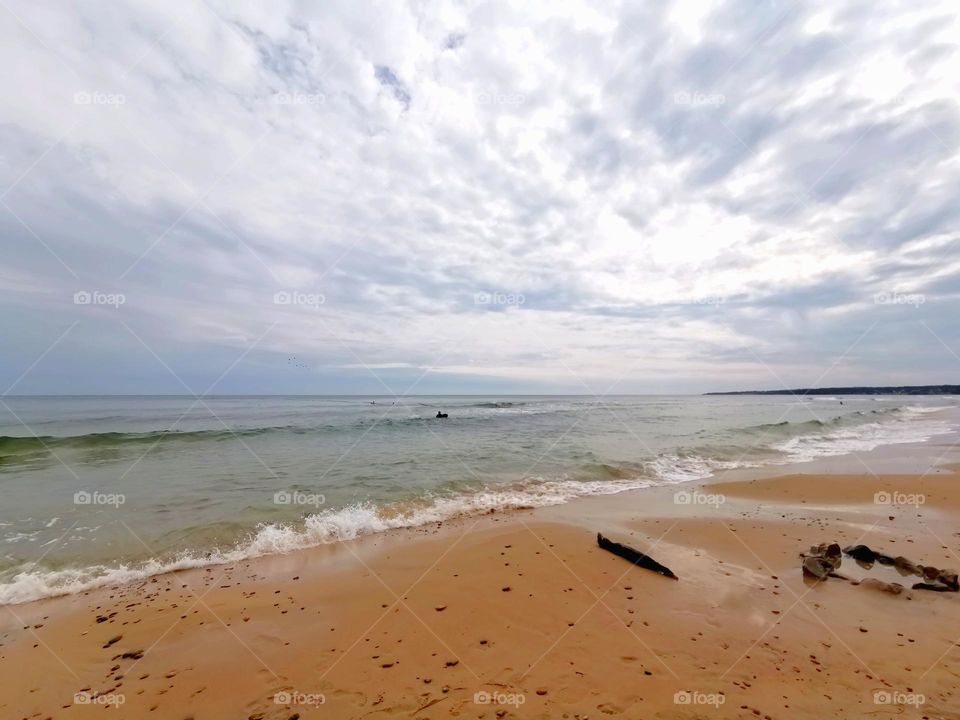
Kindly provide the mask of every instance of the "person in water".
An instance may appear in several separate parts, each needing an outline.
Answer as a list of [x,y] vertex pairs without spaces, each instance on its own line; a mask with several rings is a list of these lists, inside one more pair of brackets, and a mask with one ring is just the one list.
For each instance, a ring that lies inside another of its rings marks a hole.
[[434,417],[439,418],[447,418],[448,416],[448,414],[447,413],[443,413],[439,411],[438,411],[436,416]]

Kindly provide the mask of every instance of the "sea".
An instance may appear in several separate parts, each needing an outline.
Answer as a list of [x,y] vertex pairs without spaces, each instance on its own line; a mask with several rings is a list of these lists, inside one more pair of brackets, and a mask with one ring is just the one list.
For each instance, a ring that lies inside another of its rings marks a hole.
[[958,398],[918,396],[468,396],[212,396],[8,397],[0,399],[0,604],[12,604],[140,579],[178,569],[227,563],[495,510],[562,504],[583,496],[608,494],[699,480],[741,469],[805,462],[824,457],[865,452],[884,445],[919,442],[956,430]]

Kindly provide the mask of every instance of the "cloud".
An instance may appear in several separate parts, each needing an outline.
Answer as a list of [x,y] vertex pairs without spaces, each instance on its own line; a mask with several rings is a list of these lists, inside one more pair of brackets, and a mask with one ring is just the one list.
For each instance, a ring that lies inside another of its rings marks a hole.
[[[201,2],[184,11],[159,2],[120,4],[109,15],[17,2],[0,30],[0,145],[0,224],[6,256],[0,280],[5,353],[0,379],[10,385],[74,322],[77,326],[16,386],[19,392],[178,392],[184,389],[153,353],[198,392],[247,352],[223,383],[234,392],[381,392],[383,378],[401,390],[419,377],[424,391],[687,391],[815,382],[854,343],[857,350],[830,370],[830,382],[945,382],[959,363],[929,331],[956,345],[954,308],[960,268],[956,230],[960,114],[953,84],[958,22],[949,3],[852,2],[824,8],[786,3],[566,4],[561,8],[515,3],[386,5],[374,11],[342,1],[316,8],[291,0],[260,7]],[[125,295],[122,307],[73,303],[78,290]],[[924,294],[923,305],[877,304],[877,293]],[[290,352],[305,358],[306,369],[285,366]]]

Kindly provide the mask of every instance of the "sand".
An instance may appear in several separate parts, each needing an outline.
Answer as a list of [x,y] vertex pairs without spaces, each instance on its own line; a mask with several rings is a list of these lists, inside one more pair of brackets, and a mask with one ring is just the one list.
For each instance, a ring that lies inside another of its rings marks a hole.
[[[960,482],[952,469],[924,475],[800,475],[682,487],[701,494],[687,504],[673,502],[675,489],[629,493],[554,509],[500,513],[232,565],[169,574],[133,585],[0,608],[0,718],[394,718],[696,718],[905,717],[960,718],[960,594],[908,590],[898,597],[837,579],[815,584],[802,576],[798,553],[819,542],[861,543],[939,567],[958,567]],[[637,567],[596,547],[596,530],[645,551],[677,573],[677,582]],[[878,491],[900,500],[922,494],[923,504],[877,505]],[[890,568],[877,568],[875,576],[911,585]],[[609,524],[597,528],[596,517],[610,517]]]

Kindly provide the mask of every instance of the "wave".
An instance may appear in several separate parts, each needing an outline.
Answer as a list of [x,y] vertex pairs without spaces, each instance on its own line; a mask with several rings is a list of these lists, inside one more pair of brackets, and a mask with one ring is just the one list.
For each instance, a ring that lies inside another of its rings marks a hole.
[[274,523],[262,524],[244,540],[227,550],[215,549],[205,552],[185,551],[168,558],[154,558],[138,563],[55,569],[25,566],[0,586],[0,605],[18,604],[42,598],[81,592],[99,587],[129,583],[156,575],[187,569],[224,564],[354,539],[358,537],[397,529],[417,527],[471,515],[560,504],[583,495],[602,495],[649,487],[654,484],[652,479],[638,478],[615,481],[586,481],[534,478],[512,485],[487,488],[477,492],[423,497],[415,500],[380,506],[364,502],[307,516],[301,525]]
[[749,426],[730,431],[751,434],[763,434],[771,432],[784,432],[795,433],[827,427],[855,426],[870,421],[880,421],[887,418],[895,419],[900,416],[915,414],[923,414],[947,409],[951,406],[935,407],[907,406],[890,408],[866,410],[856,410],[829,418],[822,418],[816,417],[808,420],[798,421],[787,421]]
[[[772,447],[784,453],[784,462],[807,462],[820,458],[870,451],[884,445],[924,442],[934,436],[950,433],[955,427],[949,423],[935,419],[922,421],[923,417],[949,409],[951,406],[905,406],[888,410],[875,410],[860,414],[868,421],[852,425],[841,424],[821,433],[800,434]],[[883,422],[888,416],[892,421]]]
[[468,405],[465,407],[492,408],[506,408],[524,406],[528,403],[522,402],[481,402]]
[[135,433],[129,432],[105,432],[66,436],[0,436],[0,460],[22,454],[45,452],[59,448],[92,449],[128,445],[156,443],[162,441],[213,441],[259,435],[280,430],[289,430],[294,429],[289,427],[266,427],[260,428],[184,431],[151,431]]

